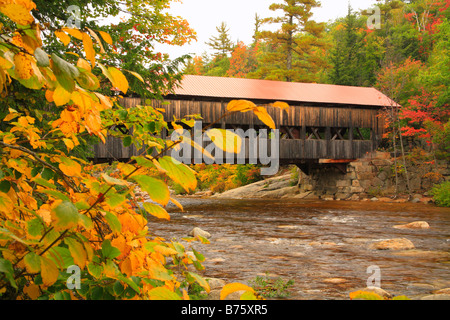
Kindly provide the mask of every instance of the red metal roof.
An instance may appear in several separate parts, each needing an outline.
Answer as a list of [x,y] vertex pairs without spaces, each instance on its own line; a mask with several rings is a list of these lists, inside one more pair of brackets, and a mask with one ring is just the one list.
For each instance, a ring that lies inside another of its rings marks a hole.
[[384,107],[398,105],[385,95],[374,88],[345,86],[324,84],[286,82],[266,80],[234,78],[217,77],[190,75],[185,75],[181,82],[181,86],[175,89],[174,94],[181,96],[193,96],[230,99],[262,100],[277,101],[302,102],[335,104],[358,105]]

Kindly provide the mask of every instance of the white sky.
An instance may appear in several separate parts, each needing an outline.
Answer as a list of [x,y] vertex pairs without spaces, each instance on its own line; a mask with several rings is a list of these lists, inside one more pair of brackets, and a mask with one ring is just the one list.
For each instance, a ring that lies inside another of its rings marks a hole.
[[[188,53],[195,55],[202,55],[205,51],[209,53],[209,47],[205,43],[213,36],[217,35],[216,27],[220,25],[222,21],[226,22],[229,29],[229,33],[233,41],[242,41],[247,44],[251,43],[254,30],[254,18],[256,12],[262,18],[279,15],[281,11],[275,12],[268,9],[272,3],[281,3],[281,0],[182,0],[182,3],[173,3],[169,11],[172,15],[181,17],[187,20],[192,28],[197,32],[197,41],[183,47],[171,46],[159,46],[155,49],[164,53],[169,53],[171,58],[175,58]],[[369,8],[376,3],[376,0],[321,0],[322,7],[315,9],[313,19],[318,22],[325,22],[347,15],[349,1],[354,11]],[[263,26],[262,29],[269,27]]]

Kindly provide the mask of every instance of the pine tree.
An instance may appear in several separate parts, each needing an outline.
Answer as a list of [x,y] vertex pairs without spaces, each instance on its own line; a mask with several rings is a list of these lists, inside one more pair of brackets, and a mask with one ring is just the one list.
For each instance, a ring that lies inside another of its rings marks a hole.
[[315,0],[285,0],[281,3],[274,3],[268,8],[273,11],[281,10],[284,13],[279,17],[263,19],[263,23],[281,24],[281,29],[275,32],[271,31],[262,31],[259,38],[266,42],[266,50],[261,59],[261,67],[251,76],[268,79],[286,81],[295,81],[312,82],[317,80],[315,76],[318,70],[325,65],[324,60],[316,53],[325,46],[323,39],[324,24],[314,22],[311,18],[313,14],[312,9],[320,6],[319,2]]
[[224,57],[231,53],[234,47],[234,45],[230,38],[229,34],[229,30],[225,22],[222,22],[220,26],[216,27],[216,29],[219,34],[218,36],[214,36],[209,39],[209,42],[206,42],[206,44],[216,51],[214,54],[215,57],[219,56]]
[[361,50],[363,43],[364,34],[357,31],[362,28],[363,23],[359,21],[357,15],[353,13],[350,5],[348,9],[348,14],[342,23],[338,22],[333,31],[333,47],[330,51],[330,61],[333,66],[329,76],[331,83],[341,85],[360,86],[364,82],[362,69]]

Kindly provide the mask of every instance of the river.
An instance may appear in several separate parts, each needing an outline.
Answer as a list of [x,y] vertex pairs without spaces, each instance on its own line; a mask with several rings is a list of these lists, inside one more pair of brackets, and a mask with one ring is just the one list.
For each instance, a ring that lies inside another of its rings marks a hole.
[[[367,280],[373,273],[367,273],[369,267],[374,266],[380,269],[381,287],[394,295],[405,295],[413,299],[417,299],[436,290],[450,287],[450,209],[423,204],[333,201],[259,200],[229,200],[180,198],[180,202],[184,205],[184,211],[173,208],[169,209],[171,220],[167,222],[150,218],[149,227],[153,235],[179,240],[195,227],[199,227],[211,234],[210,244],[192,243],[193,247],[208,259],[203,263],[206,268],[201,274],[208,277],[220,278],[230,282],[246,283],[258,276],[280,277],[285,280],[295,280],[288,299],[299,300],[325,299],[330,300],[349,299],[349,292],[366,287]],[[417,249],[407,251],[373,250],[368,247],[372,242],[393,238],[406,238],[412,241]],[[392,228],[396,225],[405,224],[414,221],[428,221],[430,229],[411,230]]]

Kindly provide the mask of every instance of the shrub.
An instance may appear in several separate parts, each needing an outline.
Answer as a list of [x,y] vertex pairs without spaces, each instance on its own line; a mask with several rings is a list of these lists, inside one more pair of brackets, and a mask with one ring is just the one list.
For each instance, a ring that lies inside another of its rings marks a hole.
[[450,207],[450,180],[435,186],[432,190],[431,192],[433,196],[435,203],[439,206],[441,206]]

